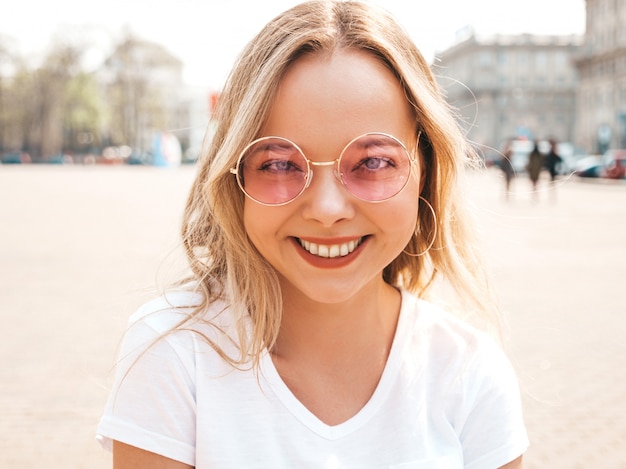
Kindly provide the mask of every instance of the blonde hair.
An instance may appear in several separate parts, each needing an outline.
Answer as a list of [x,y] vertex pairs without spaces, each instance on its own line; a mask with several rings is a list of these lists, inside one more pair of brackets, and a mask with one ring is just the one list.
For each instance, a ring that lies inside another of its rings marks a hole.
[[476,256],[459,185],[458,176],[475,156],[446,103],[429,66],[408,35],[387,12],[371,5],[354,1],[315,0],[298,5],[275,18],[248,44],[235,65],[220,96],[215,118],[217,127],[209,146],[198,162],[198,173],[187,202],[182,228],[183,241],[195,282],[203,294],[203,302],[195,309],[194,318],[200,321],[208,305],[217,300],[226,300],[238,322],[239,357],[222,356],[236,366],[251,361],[256,364],[263,349],[270,349],[275,342],[281,321],[281,292],[275,271],[248,240],[243,223],[244,196],[230,171],[245,145],[257,138],[279,83],[286,70],[302,55],[344,48],[364,50],[381,60],[397,77],[416,116],[415,133],[421,132],[419,148],[423,170],[424,185],[420,195],[430,202],[436,214],[436,221],[424,203],[419,204],[418,229],[405,250],[414,254],[427,248],[436,227],[436,236],[433,246],[425,256],[417,257],[402,253],[382,271],[385,281],[425,297],[437,276],[442,275],[466,304],[467,320],[477,319],[484,325],[498,327],[498,315],[493,306],[486,279]]

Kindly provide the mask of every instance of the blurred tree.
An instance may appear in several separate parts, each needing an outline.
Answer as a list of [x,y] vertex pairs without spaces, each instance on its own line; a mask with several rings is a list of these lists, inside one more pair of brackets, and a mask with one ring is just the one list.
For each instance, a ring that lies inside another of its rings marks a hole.
[[[63,122],[62,115],[65,103],[65,90],[70,80],[79,70],[80,51],[76,48],[63,45],[52,48],[41,66],[32,71],[23,60],[12,57],[12,72],[3,78],[0,87],[1,91],[0,98],[1,139],[0,144],[5,150],[24,150],[37,159],[43,157],[48,157],[61,152],[63,143]],[[6,61],[7,54],[0,48],[0,61]]]
[[73,78],[81,72],[81,49],[75,46],[66,44],[57,44],[52,47],[43,64],[35,73],[34,88],[36,98],[35,107],[35,114],[38,118],[38,125],[33,130],[39,134],[39,148],[34,148],[34,153],[44,158],[60,154],[63,149],[63,132],[64,120],[63,116],[67,99],[67,90]]
[[38,141],[34,137],[35,133],[34,129],[37,124],[36,109],[35,101],[36,103],[34,75],[22,62],[11,79],[10,84],[7,88],[5,96],[6,100],[6,107],[5,136],[7,143],[8,149],[13,151],[18,150],[30,153],[32,148],[34,148],[34,141]]
[[[0,119],[2,131],[0,133],[0,146],[7,150],[22,150],[32,155],[34,159],[45,159],[60,154],[65,150],[79,151],[85,149],[85,145],[80,144],[99,140],[102,110],[100,102],[99,91],[93,78],[81,70],[81,59],[84,51],[79,47],[60,42],[53,45],[39,67],[31,69],[22,61],[13,57],[11,76],[3,79],[0,83]],[[5,55],[0,47],[0,64]],[[70,139],[65,141],[66,135]]]
[[64,150],[79,154],[90,152],[101,146],[101,132],[104,115],[104,105],[99,88],[92,74],[79,72],[67,83],[65,91],[65,104],[63,114],[64,142]]
[[75,38],[71,40],[60,38],[54,41],[41,62],[36,67],[10,52],[15,50],[0,34],[0,151],[26,151],[36,160],[45,160],[65,152],[80,154],[98,150],[107,145],[129,145],[137,153],[150,152],[153,134],[159,130],[184,128],[187,122],[172,122],[172,116],[177,116],[182,85],[182,62],[157,44],[135,39],[130,35],[116,45],[113,52],[96,73],[86,73],[83,68],[83,60],[90,50]]
[[11,39],[4,35],[0,35],[0,153],[16,150],[11,143],[10,127],[12,126],[11,112],[12,114],[12,93],[11,86],[17,60],[15,56],[11,51],[16,48],[11,43]]

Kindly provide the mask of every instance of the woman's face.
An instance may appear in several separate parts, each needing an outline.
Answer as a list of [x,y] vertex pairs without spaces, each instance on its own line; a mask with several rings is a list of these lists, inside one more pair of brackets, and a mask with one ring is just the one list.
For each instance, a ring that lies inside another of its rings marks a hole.
[[[335,166],[313,166],[313,180],[300,196],[285,205],[264,206],[246,197],[244,209],[244,224],[251,241],[278,273],[284,294],[297,298],[300,294],[320,303],[333,303],[345,301],[367,288],[383,287],[382,271],[404,248],[415,230],[418,201],[420,171],[419,164],[414,164],[408,183],[397,195],[383,202],[375,203],[360,200],[346,190],[334,173]],[[358,136],[371,132],[380,132],[393,135],[406,145],[411,155],[415,154],[415,120],[402,88],[390,70],[369,53],[351,49],[340,49],[330,54],[305,55],[294,63],[283,78],[260,137],[277,136],[289,139],[300,147],[308,159],[314,162],[328,162],[337,159],[345,145]]]

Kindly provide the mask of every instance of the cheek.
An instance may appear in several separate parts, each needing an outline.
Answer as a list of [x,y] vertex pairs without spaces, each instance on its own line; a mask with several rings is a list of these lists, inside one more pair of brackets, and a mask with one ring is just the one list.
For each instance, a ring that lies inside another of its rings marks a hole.
[[407,241],[413,234],[416,228],[417,220],[418,204],[412,200],[410,204],[406,204],[403,210],[398,215],[396,219],[396,223],[398,224],[398,231],[405,237]]
[[258,206],[246,200],[244,207],[243,216],[244,227],[247,235],[254,245],[259,249],[258,241],[263,239],[264,237],[266,225],[261,222],[262,216],[259,212]]
[[280,207],[268,207],[262,206],[251,201],[245,200],[243,212],[243,222],[246,233],[254,246],[263,254],[267,250],[266,246],[275,239],[280,228],[284,222],[284,214]]
[[396,239],[401,243],[403,248],[412,236],[415,230],[417,220],[418,202],[417,184],[413,183],[412,187],[406,187],[404,191],[398,195],[396,200],[391,204],[381,209],[381,217],[384,217],[384,223]]

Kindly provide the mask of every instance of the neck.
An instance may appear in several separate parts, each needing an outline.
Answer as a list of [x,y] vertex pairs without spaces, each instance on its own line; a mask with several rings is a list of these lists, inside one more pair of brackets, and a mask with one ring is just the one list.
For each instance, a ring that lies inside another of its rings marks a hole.
[[400,294],[396,289],[380,281],[377,287],[364,289],[364,291],[340,303],[322,303],[297,294],[290,295],[288,290],[283,293],[284,310],[279,337],[272,352],[275,357],[284,360],[289,360],[293,357],[311,357],[318,362],[340,362],[343,356],[346,360],[353,360],[355,356],[369,355],[373,352],[385,361],[393,340],[400,308],[401,298]]

